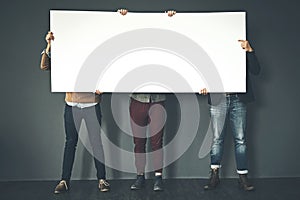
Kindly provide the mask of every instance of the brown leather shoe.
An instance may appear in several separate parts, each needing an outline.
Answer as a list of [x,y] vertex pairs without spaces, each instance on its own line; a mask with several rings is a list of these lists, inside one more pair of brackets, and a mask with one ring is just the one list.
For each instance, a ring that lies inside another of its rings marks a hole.
[[219,175],[219,168],[215,168],[211,169],[209,182],[204,186],[204,189],[207,190],[215,189],[220,182]]
[[54,192],[55,194],[59,194],[65,192],[67,192],[69,189],[67,182],[65,180],[61,180],[55,188]]
[[99,182],[99,186],[98,186],[100,191],[102,192],[106,192],[110,190],[110,184],[104,179],[100,179]]
[[254,190],[254,186],[249,183],[248,181],[247,174],[239,174],[239,182],[238,180],[239,184],[240,188],[241,188],[246,191],[252,191]]

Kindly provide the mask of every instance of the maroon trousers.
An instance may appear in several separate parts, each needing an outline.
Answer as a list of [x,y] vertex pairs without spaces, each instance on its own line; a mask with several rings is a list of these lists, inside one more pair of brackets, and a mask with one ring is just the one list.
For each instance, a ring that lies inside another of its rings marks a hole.
[[154,171],[157,172],[162,172],[163,162],[163,148],[162,150],[164,123],[165,125],[166,117],[164,106],[164,102],[147,103],[143,103],[131,98],[130,109],[131,124],[134,140],[135,164],[137,169],[137,173],[140,174],[145,172],[146,158],[146,146],[147,138],[146,133],[147,131],[147,127],[149,127],[149,137],[151,145]]

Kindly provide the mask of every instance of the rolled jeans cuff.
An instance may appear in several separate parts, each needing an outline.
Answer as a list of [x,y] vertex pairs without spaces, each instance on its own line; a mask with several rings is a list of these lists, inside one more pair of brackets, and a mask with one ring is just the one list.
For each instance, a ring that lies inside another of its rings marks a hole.
[[221,165],[211,165],[210,167],[212,168],[210,169],[221,168]]
[[248,170],[237,170],[237,173],[240,174],[248,174]]

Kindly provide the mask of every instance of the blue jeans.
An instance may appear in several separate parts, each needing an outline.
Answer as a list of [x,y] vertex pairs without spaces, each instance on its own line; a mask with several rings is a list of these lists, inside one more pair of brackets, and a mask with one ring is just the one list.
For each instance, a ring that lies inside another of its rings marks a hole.
[[211,168],[219,168],[222,158],[224,145],[224,141],[226,129],[226,125],[229,120],[232,133],[234,139],[235,151],[235,156],[237,168],[237,172],[240,174],[244,174],[248,173],[247,163],[246,148],[246,139],[245,135],[246,127],[246,104],[240,101],[238,96],[235,94],[226,95],[218,105],[211,105],[210,110],[211,119],[213,135],[213,142],[211,150]]
[[84,118],[88,133],[88,137],[92,148],[95,166],[97,171],[97,179],[105,179],[106,174],[105,169],[105,165],[101,162],[104,162],[104,154],[103,149],[100,132],[101,118],[101,114],[100,105],[98,104],[95,106],[84,108],[73,107],[66,104],[65,106],[64,119],[65,130],[66,138],[64,152],[62,172],[62,180],[70,181],[72,170],[74,161],[75,153],[78,141],[78,133],[80,128],[81,122]]

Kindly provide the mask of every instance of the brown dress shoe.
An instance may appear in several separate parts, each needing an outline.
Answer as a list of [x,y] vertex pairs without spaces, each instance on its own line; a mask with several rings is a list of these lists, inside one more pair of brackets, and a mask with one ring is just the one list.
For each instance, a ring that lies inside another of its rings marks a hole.
[[67,182],[65,180],[61,180],[55,188],[54,192],[55,194],[59,194],[65,192],[67,192],[69,188]]
[[100,179],[99,182],[99,186],[98,186],[100,191],[102,192],[106,192],[110,190],[110,184],[104,179]]

